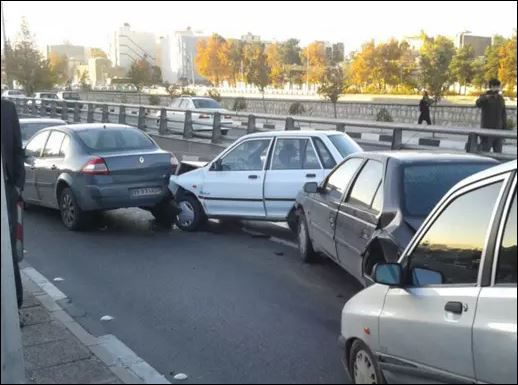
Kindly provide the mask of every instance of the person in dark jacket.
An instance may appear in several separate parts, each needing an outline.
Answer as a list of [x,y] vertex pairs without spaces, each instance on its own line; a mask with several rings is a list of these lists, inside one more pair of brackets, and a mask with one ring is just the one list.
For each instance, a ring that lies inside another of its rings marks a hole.
[[1,150],[5,185],[6,201],[7,206],[12,249],[16,290],[18,306],[20,308],[23,302],[23,291],[18,261],[16,242],[17,206],[17,202],[20,198],[25,182],[24,153],[18,116],[14,104],[6,100],[1,100]]
[[424,121],[426,121],[428,125],[431,125],[430,111],[430,107],[432,103],[431,99],[430,99],[427,91],[424,91],[423,96],[423,97],[420,102],[419,105],[420,114],[418,120],[418,124],[420,124]]
[[[500,92],[501,81],[492,78],[489,83],[489,90],[478,98],[476,102],[476,106],[481,109],[481,128],[490,129],[495,129],[499,130],[506,129],[507,121],[505,102],[503,97]],[[503,140],[499,138],[485,137],[481,137],[481,143],[480,147],[482,151],[487,152],[491,151],[492,148],[495,153],[502,153]]]

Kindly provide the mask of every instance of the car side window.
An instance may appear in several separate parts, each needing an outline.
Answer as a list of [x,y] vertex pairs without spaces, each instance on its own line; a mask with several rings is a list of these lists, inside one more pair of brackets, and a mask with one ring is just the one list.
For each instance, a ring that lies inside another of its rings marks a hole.
[[64,157],[68,156],[70,149],[70,137],[67,135],[66,134],[61,145],[60,151],[59,154],[60,157]]
[[320,165],[310,140],[306,137],[301,139],[277,139],[271,169],[274,170],[286,170],[321,169]]
[[427,231],[409,258],[409,269],[420,269],[425,272],[432,273],[426,275],[435,277],[433,282],[426,282],[426,278],[422,280],[416,275],[412,273],[412,286],[464,284],[473,285],[477,283],[480,264],[494,208],[503,184],[501,181],[468,192],[454,199],[443,211]]
[[497,269],[496,274],[496,284],[517,284],[517,204],[517,196],[515,192],[512,205],[507,218],[501,246],[499,252]]
[[358,169],[362,165],[363,160],[359,158],[353,158],[346,161],[342,164],[335,170],[332,173],[329,177],[326,184],[325,190],[327,194],[334,195],[336,199],[341,199],[353,177]]
[[382,211],[383,203],[383,184],[384,183],[380,182],[375,196],[373,200],[371,207],[374,212],[379,213]]
[[31,157],[41,157],[43,149],[47,140],[49,133],[50,132],[46,131],[37,135],[30,141],[26,147],[25,154],[26,152],[26,156]]
[[360,208],[371,209],[375,197],[383,177],[383,164],[377,161],[369,160],[362,169],[355,182],[347,201],[350,204]]
[[65,134],[61,132],[57,131],[52,131],[43,151],[43,157],[59,157],[60,155],[60,151],[63,140],[65,136]]
[[221,161],[221,171],[258,171],[263,170],[268,153],[269,146],[271,141],[270,139],[262,139],[260,140],[249,140],[240,144],[223,157]]
[[321,161],[325,169],[332,169],[336,166],[336,162],[331,154],[329,150],[322,140],[320,138],[314,137],[313,140],[317,151]]

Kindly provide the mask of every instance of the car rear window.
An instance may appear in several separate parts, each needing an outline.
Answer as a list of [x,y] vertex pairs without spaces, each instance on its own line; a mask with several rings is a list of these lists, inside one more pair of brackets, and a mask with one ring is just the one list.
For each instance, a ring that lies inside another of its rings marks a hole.
[[151,149],[156,148],[156,145],[144,134],[136,130],[130,129],[117,129],[110,128],[106,129],[91,129],[79,131],[77,133],[80,139],[90,151],[109,152]]
[[362,151],[360,146],[355,142],[351,139],[344,135],[336,134],[338,135],[329,135],[328,137],[341,155],[344,158],[352,154]]
[[428,215],[443,196],[456,184],[467,177],[495,165],[492,163],[447,163],[448,164],[413,165],[404,167],[403,175],[404,195],[404,207],[407,215],[419,217],[424,217]]
[[220,104],[213,100],[207,99],[194,99],[193,102],[196,108],[201,109],[219,109],[221,108]]

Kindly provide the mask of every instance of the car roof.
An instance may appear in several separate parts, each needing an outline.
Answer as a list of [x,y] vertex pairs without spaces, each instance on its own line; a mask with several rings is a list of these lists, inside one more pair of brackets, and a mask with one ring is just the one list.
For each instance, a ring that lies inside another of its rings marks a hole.
[[[89,130],[110,129],[120,128],[127,129],[131,129],[138,130],[137,128],[127,125],[111,123],[80,123],[78,124],[71,124],[59,126],[60,129],[71,132],[77,132]],[[56,128],[58,127],[50,127],[46,129]]]
[[63,120],[59,119],[47,118],[23,118],[18,120],[21,124],[24,123],[28,124],[33,123],[57,123],[65,125],[68,124]]
[[331,135],[344,134],[338,131],[326,130],[292,130],[288,131],[272,131],[255,133],[244,136],[239,139],[245,139],[259,137],[287,137],[310,136],[316,136],[321,137]]
[[365,158],[382,161],[391,160],[395,160],[402,164],[409,163],[415,164],[416,163],[425,163],[434,162],[439,160],[443,161],[458,162],[492,162],[496,165],[498,162],[491,158],[478,155],[468,154],[458,154],[450,153],[432,152],[424,151],[426,152],[410,151],[381,151],[379,152],[366,152],[354,154],[353,156]]
[[456,190],[463,187],[477,182],[481,180],[491,178],[491,177],[506,173],[508,172],[517,171],[517,160],[512,160],[514,161],[507,162],[490,168],[482,171],[471,176],[458,183],[453,189]]

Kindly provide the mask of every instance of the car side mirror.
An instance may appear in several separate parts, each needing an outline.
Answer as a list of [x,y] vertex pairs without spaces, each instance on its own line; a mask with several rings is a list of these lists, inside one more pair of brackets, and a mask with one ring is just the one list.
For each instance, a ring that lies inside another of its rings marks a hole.
[[319,189],[318,183],[314,182],[306,182],[304,186],[304,192],[310,194],[316,193],[320,190]]
[[440,285],[444,283],[444,278],[443,273],[428,269],[416,267],[411,269],[412,286],[419,287],[433,285]]
[[394,287],[401,287],[403,282],[403,270],[401,265],[397,263],[380,263],[375,266],[373,272],[373,278],[375,282],[379,284],[386,285]]

